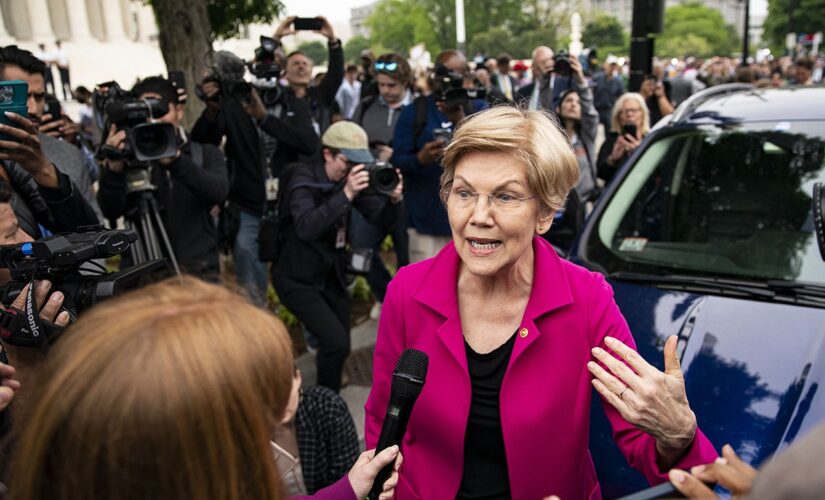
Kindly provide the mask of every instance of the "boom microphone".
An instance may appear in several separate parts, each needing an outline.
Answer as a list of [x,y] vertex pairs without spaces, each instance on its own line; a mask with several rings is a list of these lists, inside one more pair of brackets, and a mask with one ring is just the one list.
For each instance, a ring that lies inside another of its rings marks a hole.
[[[428,357],[426,353],[413,349],[406,349],[401,354],[393,374],[389,404],[375,450],[376,455],[388,447],[400,444],[406,431],[408,420],[415,402],[422,390],[426,377],[428,366]],[[393,463],[390,463],[379,472],[374,481],[373,486],[367,498],[371,500],[377,500],[382,491],[384,482],[388,479],[393,470]]]

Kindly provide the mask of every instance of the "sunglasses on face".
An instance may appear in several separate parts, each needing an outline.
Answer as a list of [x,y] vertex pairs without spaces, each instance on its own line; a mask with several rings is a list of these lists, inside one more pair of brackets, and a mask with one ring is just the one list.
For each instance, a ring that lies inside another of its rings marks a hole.
[[390,61],[386,62],[387,61],[378,61],[374,63],[374,69],[377,71],[382,71],[393,72],[398,69],[398,63]]

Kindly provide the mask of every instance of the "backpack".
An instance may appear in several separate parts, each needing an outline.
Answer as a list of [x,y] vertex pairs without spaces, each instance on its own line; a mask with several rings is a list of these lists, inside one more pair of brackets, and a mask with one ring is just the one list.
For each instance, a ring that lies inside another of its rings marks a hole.
[[279,184],[284,186],[284,190],[278,194],[277,199],[267,203],[267,208],[260,222],[258,237],[258,257],[261,262],[277,262],[280,256],[280,251],[285,241],[286,231],[291,221],[289,214],[289,199],[292,192],[296,189],[302,187],[310,187],[325,190],[331,189],[335,184],[327,182],[300,182],[291,186],[289,181],[293,173],[300,168],[306,168],[300,164],[294,164],[285,168],[279,179]]

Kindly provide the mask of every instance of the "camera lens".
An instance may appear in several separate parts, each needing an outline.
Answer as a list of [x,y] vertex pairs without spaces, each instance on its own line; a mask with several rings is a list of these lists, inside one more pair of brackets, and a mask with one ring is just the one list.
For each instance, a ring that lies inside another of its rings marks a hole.
[[145,123],[132,128],[129,133],[130,143],[135,155],[135,158],[140,161],[151,161],[163,158],[169,158],[174,157],[177,153],[177,139],[174,127],[170,124],[166,123]]
[[252,92],[252,87],[250,83],[243,81],[233,83],[230,87],[230,95],[235,99],[239,101],[245,101],[249,100]]
[[379,193],[388,195],[392,193],[400,182],[399,176],[398,175],[393,168],[386,166],[377,168],[372,174],[371,179],[372,184]]

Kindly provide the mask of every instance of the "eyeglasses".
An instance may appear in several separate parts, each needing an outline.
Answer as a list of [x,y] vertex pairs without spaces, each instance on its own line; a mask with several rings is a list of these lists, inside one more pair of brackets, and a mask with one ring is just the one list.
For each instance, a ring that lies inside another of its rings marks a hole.
[[395,72],[398,68],[398,63],[391,61],[376,61],[374,64],[374,69],[377,71]]
[[27,96],[27,97],[32,98],[33,98],[37,101],[41,101],[45,100],[46,94],[45,92],[36,92],[38,93],[33,92],[29,92]]
[[622,113],[627,114],[631,114],[642,113],[642,109],[640,108],[624,108],[626,109],[622,109]]
[[505,211],[511,211],[516,210],[521,207],[523,203],[537,196],[523,197],[508,191],[498,191],[491,193],[482,193],[473,191],[461,186],[454,186],[448,184],[442,187],[442,198],[447,205],[463,208],[467,208],[475,206],[480,195],[487,196],[492,205]]

